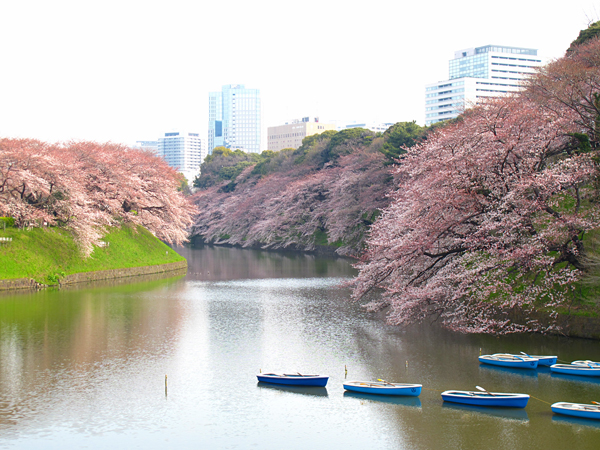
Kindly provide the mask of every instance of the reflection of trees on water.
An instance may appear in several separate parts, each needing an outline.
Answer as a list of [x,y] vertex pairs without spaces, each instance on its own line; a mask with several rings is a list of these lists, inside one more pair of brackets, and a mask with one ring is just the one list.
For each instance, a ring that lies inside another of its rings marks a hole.
[[127,286],[125,279],[94,283],[97,287],[84,289],[53,290],[5,295],[0,300],[0,397],[9,398],[10,402],[0,408],[0,424],[22,423],[14,420],[35,414],[41,405],[49,407],[64,400],[63,389],[81,390],[84,395],[111,372],[118,378],[118,372],[136,365],[136,358],[146,362],[160,359],[164,354],[166,345],[171,345],[184,315],[184,310],[163,293],[166,289],[181,282],[176,279],[159,280],[157,276],[146,276],[146,283],[139,283],[139,277],[129,278],[138,282]]
[[350,260],[341,258],[325,257],[297,252],[265,251],[217,246],[203,246],[201,252],[188,248],[177,248],[177,252],[188,259],[188,279],[214,281],[241,279],[326,277],[350,277],[355,275],[356,271],[351,267]]

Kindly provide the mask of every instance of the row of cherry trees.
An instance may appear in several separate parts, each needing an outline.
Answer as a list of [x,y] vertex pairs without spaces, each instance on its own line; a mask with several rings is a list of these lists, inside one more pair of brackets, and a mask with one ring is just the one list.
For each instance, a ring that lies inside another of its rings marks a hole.
[[255,166],[248,166],[235,180],[216,184],[195,194],[194,199],[199,211],[191,233],[214,243],[266,248],[293,248],[312,251],[320,243],[338,244],[337,253],[344,255],[357,254],[361,251],[366,232],[379,210],[388,204],[389,200],[386,196],[392,181],[384,154],[380,151],[384,140],[380,138],[371,139],[374,134],[364,130],[368,135],[370,146],[363,143],[365,136],[358,136],[334,146],[329,135],[322,137],[303,150],[282,152],[276,155],[277,169],[265,175],[256,172]]
[[180,184],[179,175],[162,160],[144,151],[110,143],[102,144],[91,142],[73,142],[65,144],[51,144],[29,139],[0,139],[0,215],[14,218],[17,227],[46,225],[63,226],[72,231],[84,255],[89,255],[105,232],[105,227],[129,223],[144,226],[162,240],[172,243],[179,244],[186,240],[194,209],[187,199],[176,190]]
[[[600,41],[594,40],[544,68],[530,80],[524,93],[513,97],[490,101],[467,111],[461,120],[438,131],[425,142],[410,149],[395,170],[400,186],[392,195],[392,201],[372,228],[367,251],[358,266],[360,272],[353,284],[355,299],[370,299],[368,307],[375,310],[389,306],[389,320],[395,324],[405,324],[433,317],[452,329],[469,332],[505,333],[532,330],[543,331],[549,328],[532,319],[532,310],[541,307],[553,310],[572,299],[574,283],[584,275],[583,240],[586,232],[600,226],[597,155],[600,117]],[[517,324],[511,320],[515,314],[529,319]]]

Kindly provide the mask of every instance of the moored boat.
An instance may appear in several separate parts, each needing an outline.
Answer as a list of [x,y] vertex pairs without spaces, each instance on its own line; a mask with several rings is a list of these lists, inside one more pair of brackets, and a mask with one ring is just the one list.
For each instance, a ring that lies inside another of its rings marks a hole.
[[318,386],[322,387],[326,386],[329,376],[313,375],[306,375],[298,373],[294,374],[259,373],[257,376],[259,382],[285,385],[300,386]]
[[530,396],[526,394],[489,392],[448,390],[450,391],[445,391],[441,394],[444,401],[456,403],[460,403],[469,405],[486,406],[509,407],[522,408],[526,406]]
[[550,367],[551,372],[555,373],[564,374],[584,376],[600,376],[600,366],[596,366],[589,364],[555,364]]
[[595,419],[600,420],[600,404],[583,404],[564,402],[558,402],[551,405],[551,408],[554,413],[584,418]]
[[598,362],[587,360],[577,360],[572,362],[571,363],[571,364],[576,365],[583,365],[600,366],[600,362]]
[[521,351],[521,355],[514,355],[517,356],[524,356],[532,358],[538,359],[538,366],[550,366],[557,363],[559,357],[555,356],[543,355],[531,355]]
[[383,381],[350,381],[344,383],[343,386],[345,390],[368,394],[406,396],[416,396],[420,395],[422,388],[422,384],[391,383]]
[[483,355],[479,357],[479,361],[482,363],[512,368],[533,369],[537,368],[538,364],[538,359],[531,357],[522,356],[506,354],[496,354],[494,355]]

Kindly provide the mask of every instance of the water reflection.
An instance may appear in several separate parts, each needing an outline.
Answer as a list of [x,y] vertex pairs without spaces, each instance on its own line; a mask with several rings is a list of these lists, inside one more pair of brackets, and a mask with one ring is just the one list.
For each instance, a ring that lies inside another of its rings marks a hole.
[[303,395],[314,396],[327,397],[328,395],[327,388],[323,387],[310,387],[288,386],[278,385],[261,382],[257,382],[257,388],[277,391]]
[[529,421],[528,415],[525,409],[507,408],[484,407],[469,405],[461,405],[444,402],[442,408],[446,409],[485,415],[492,416],[499,418],[522,421]]
[[600,421],[593,419],[580,418],[576,417],[572,417],[561,415],[555,414],[552,418],[552,422],[559,424],[594,428],[600,430]]
[[184,256],[188,262],[188,279],[208,281],[216,281],[250,279],[285,278],[292,276],[296,278],[353,276],[358,272],[350,266],[351,260],[340,258],[324,258],[316,255],[282,251],[274,251],[270,252],[257,250],[210,246],[201,246],[200,251],[196,248],[182,247],[176,248],[177,252]]
[[[510,336],[500,339],[476,335],[457,335],[427,323],[402,329],[390,326],[348,300],[349,291],[340,285],[356,272],[344,260],[220,248],[182,249],[190,261],[190,272],[182,279],[149,280],[143,283],[2,296],[0,300],[0,448],[43,449],[125,447],[194,449],[201,448],[376,449],[491,448],[503,449],[526,448],[534,439],[539,448],[596,448],[599,434],[596,428],[555,426],[547,403],[530,401],[526,409],[531,420],[489,415],[489,411],[458,410],[443,406],[438,391],[480,385],[489,389],[527,393],[546,402],[566,400],[582,403],[597,398],[598,384],[548,376],[531,376],[478,366],[479,349],[514,351],[525,348],[533,353],[559,353],[562,359],[600,359],[600,348],[589,341],[542,336]],[[419,398],[384,398],[344,392],[345,367],[352,379],[384,379],[427,386]],[[321,390],[257,385],[256,374],[261,370],[293,369],[330,375],[327,389]],[[168,395],[165,399],[165,375],[168,375]]]
[[600,377],[585,376],[581,376],[565,374],[555,373],[551,373],[551,378],[556,380],[560,380],[573,382],[578,383],[587,383],[595,385],[600,385]]
[[357,392],[345,391],[343,395],[344,398],[353,398],[361,400],[367,400],[373,402],[377,402],[403,406],[410,407],[421,408],[421,402],[419,397],[403,396],[394,396],[380,395],[359,393]]
[[480,364],[479,369],[485,371],[495,372],[504,375],[511,375],[523,377],[530,377],[535,378],[538,376],[538,372],[536,370],[526,369],[516,369],[505,367],[501,367],[484,364]]

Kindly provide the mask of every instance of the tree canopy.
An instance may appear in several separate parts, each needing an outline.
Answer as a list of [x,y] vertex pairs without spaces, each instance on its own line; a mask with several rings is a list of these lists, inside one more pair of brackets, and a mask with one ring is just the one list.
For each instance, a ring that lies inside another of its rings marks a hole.
[[567,50],[567,54],[571,53],[579,46],[587,42],[592,39],[598,38],[600,34],[600,21],[590,24],[587,29],[581,30],[577,38],[572,42]]
[[14,218],[16,227],[52,225],[64,227],[72,231],[84,255],[89,255],[105,232],[105,227],[128,223],[142,225],[162,240],[178,245],[187,239],[187,227],[191,224],[194,208],[178,190],[182,187],[180,175],[163,160],[145,151],[114,144],[100,144],[92,142],[70,142],[66,144],[51,144],[29,139],[0,139],[0,215]]
[[[389,320],[396,324],[404,324],[432,317],[456,331],[504,333],[548,329],[531,318],[531,309],[542,306],[552,312],[573,298],[573,283],[581,279],[585,272],[582,240],[586,232],[600,226],[597,155],[599,113],[600,41],[592,39],[567,58],[552,63],[529,81],[527,89],[522,95],[492,100],[465,112],[461,120],[439,129],[421,143],[410,149],[394,171],[399,180],[399,188],[393,193],[391,202],[371,229],[364,258],[358,266],[360,272],[354,283],[354,298],[369,298],[371,292],[382,290],[368,305],[372,309],[390,307]],[[516,311],[528,319],[523,324],[510,321]]]
[[202,237],[205,241],[238,245],[277,248],[293,247],[312,251],[318,245],[328,244],[336,247],[339,254],[354,255],[360,253],[369,226],[373,223],[379,212],[390,201],[386,195],[394,183],[382,149],[386,139],[381,135],[359,127],[339,132],[331,131],[306,137],[299,149],[285,149],[278,152],[266,151],[259,155],[234,157],[225,152],[203,165],[200,180],[211,180],[200,184],[201,190],[195,194],[194,199],[200,212],[193,228],[193,234]]

